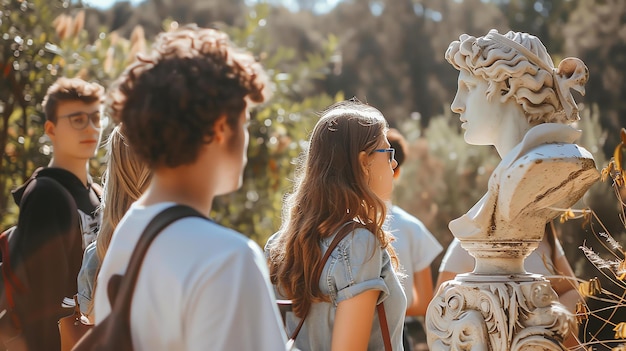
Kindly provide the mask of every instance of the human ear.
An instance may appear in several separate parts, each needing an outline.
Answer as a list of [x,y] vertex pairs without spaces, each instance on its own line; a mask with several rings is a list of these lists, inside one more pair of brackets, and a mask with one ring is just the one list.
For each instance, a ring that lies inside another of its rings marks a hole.
[[222,115],[224,116],[219,117],[217,121],[215,122],[214,127],[214,135],[213,139],[217,142],[220,143],[228,139],[227,134],[231,132],[231,130],[230,126],[227,121],[226,115]]
[[396,166],[395,170],[394,168],[394,173],[393,177],[394,179],[398,179],[400,175],[400,167],[398,166]]
[[56,127],[54,123],[48,120],[47,119],[44,125],[44,130],[46,134],[51,140],[53,142],[56,136]]

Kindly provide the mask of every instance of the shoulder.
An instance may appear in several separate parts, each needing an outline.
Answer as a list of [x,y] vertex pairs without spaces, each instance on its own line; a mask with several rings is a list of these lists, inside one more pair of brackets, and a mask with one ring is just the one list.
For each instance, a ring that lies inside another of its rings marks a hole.
[[409,237],[410,240],[418,240],[418,241],[435,238],[421,220],[398,207],[394,206],[391,213],[392,217],[389,223],[389,229],[395,237],[401,235]]
[[264,252],[266,259],[270,259],[271,251],[274,250],[274,249],[277,244],[277,239],[281,232],[277,232],[270,236],[266,242],[264,246]]
[[356,248],[372,246],[377,246],[378,240],[372,232],[365,228],[357,228],[354,230],[342,240],[342,244],[345,246],[355,247]]
[[527,164],[533,165],[539,165],[545,162],[548,163],[568,163],[579,164],[581,168],[587,163],[594,163],[592,154],[584,148],[576,144],[568,143],[548,143],[544,144],[538,145],[519,156],[514,160],[509,168],[518,168]]
[[269,237],[266,242],[265,247],[266,250],[270,248],[271,248],[271,246],[275,245],[276,241],[278,238],[280,234],[280,232],[276,232]]
[[97,250],[96,241],[94,241],[88,245],[87,246],[84,251],[83,261],[83,265],[84,263],[92,261],[95,257],[96,261],[96,265],[97,263],[97,256],[96,254]]
[[[379,240],[372,232],[365,228],[357,228],[345,237],[338,245],[336,251],[339,250],[341,252],[341,256],[351,264],[358,265],[365,263],[374,257],[382,255],[382,249]],[[328,239],[332,240],[332,237]]]
[[59,182],[52,178],[48,177],[37,177],[29,181],[19,194],[20,196],[19,203],[17,197],[16,200],[20,208],[20,212],[27,211],[31,208],[38,207],[38,204],[42,204],[50,210],[51,203],[60,208],[64,208],[68,206],[75,205],[73,198],[66,188],[62,186]]
[[456,273],[463,273],[472,271],[474,264],[474,258],[464,249],[462,247],[459,240],[455,238],[449,245],[445,254],[442,260],[439,271],[441,272],[446,271]]
[[63,185],[53,178],[45,176],[34,178],[27,187],[26,193],[28,193],[29,189],[33,189],[29,192],[36,191],[54,191],[67,193],[67,191]]
[[419,228],[421,230],[426,230],[426,228],[422,221],[413,215],[407,212],[403,209],[397,206],[393,206],[391,212],[392,218],[394,223],[398,223],[398,225],[402,225],[402,224],[411,226],[415,228]]
[[240,233],[203,218],[191,217],[178,220],[166,228],[155,241],[163,255],[172,255],[188,261],[190,265],[208,266],[219,265],[231,265],[241,264],[246,265],[257,264],[258,260],[265,262],[264,256],[259,246],[252,240]]
[[599,173],[596,168],[594,159],[588,151],[576,144],[560,143],[540,145],[523,154],[502,171],[500,182],[499,199],[515,199],[517,200],[501,207],[502,215],[507,218],[512,218],[532,204],[533,208],[543,208],[549,206],[569,207],[571,201],[577,201],[576,194],[586,189],[599,178]]
[[195,217],[188,217],[175,222],[165,230],[169,231],[173,231],[177,233],[184,233],[184,240],[191,242],[218,244],[224,248],[247,248],[252,240],[240,233],[234,230],[225,227],[205,218]]
[[[188,217],[177,220],[162,230],[154,240],[145,258],[145,271],[157,279],[164,279],[170,282],[177,282],[185,285],[202,277],[221,275],[243,267],[258,269],[261,264],[265,265],[265,259],[260,248],[254,241],[235,231],[201,217]],[[145,207],[132,205],[130,209],[118,225],[113,236],[109,249],[103,263],[102,270],[115,273],[123,271],[141,234],[150,220],[168,206],[164,204]]]

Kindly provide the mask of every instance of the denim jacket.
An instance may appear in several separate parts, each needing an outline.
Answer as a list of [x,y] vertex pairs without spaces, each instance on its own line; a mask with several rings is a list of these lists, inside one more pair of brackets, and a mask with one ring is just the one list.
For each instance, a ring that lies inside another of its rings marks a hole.
[[[403,350],[402,341],[402,334],[406,305],[406,298],[399,280],[392,267],[390,257],[387,251],[382,249],[376,237],[367,229],[359,228],[344,238],[334,250],[325,265],[320,280],[320,288],[323,293],[329,296],[331,302],[323,302],[313,303],[301,330],[296,339],[296,347],[303,351],[315,351],[330,350],[333,327],[337,305],[341,302],[368,290],[380,290],[379,303],[384,303],[390,337],[393,350]],[[375,312],[369,343],[368,350],[383,351],[384,346],[377,313]],[[294,314],[289,312],[287,316],[287,336],[291,334],[300,321]],[[327,250],[334,237],[332,236],[322,240],[320,244],[323,252]],[[266,250],[275,238],[276,234],[269,239]],[[285,298],[280,295],[277,290],[277,298]]]
[[96,240],[86,247],[84,254],[81,268],[77,277],[78,297],[78,302],[80,306],[80,309],[83,314],[87,314],[89,305],[91,302],[93,289],[99,264],[99,260],[96,251]]

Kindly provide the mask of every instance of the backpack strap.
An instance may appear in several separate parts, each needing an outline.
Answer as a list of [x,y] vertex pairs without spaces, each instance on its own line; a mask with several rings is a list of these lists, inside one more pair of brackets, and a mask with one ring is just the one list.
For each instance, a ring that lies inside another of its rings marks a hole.
[[132,254],[124,277],[121,281],[119,290],[115,301],[111,301],[111,314],[115,313],[119,315],[126,321],[130,322],[130,311],[132,298],[144,258],[152,242],[163,229],[172,223],[180,219],[187,217],[200,217],[208,220],[208,218],[192,208],[184,205],[175,205],[164,210],[155,216],[149,223],[141,235]]

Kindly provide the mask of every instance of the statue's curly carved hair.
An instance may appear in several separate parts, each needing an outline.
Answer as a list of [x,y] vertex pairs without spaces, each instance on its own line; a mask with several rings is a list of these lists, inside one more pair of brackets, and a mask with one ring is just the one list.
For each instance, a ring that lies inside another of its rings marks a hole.
[[491,30],[486,36],[476,38],[463,33],[458,41],[451,42],[444,57],[458,70],[466,70],[488,82],[488,100],[499,96],[503,102],[512,98],[521,106],[531,124],[544,123],[567,123],[578,119],[578,110],[569,90],[574,89],[584,94],[584,85],[588,78],[587,68],[580,59],[568,58],[563,60],[558,69],[554,68],[552,60],[545,47],[538,38],[530,34],[510,31],[503,36],[495,30]]

